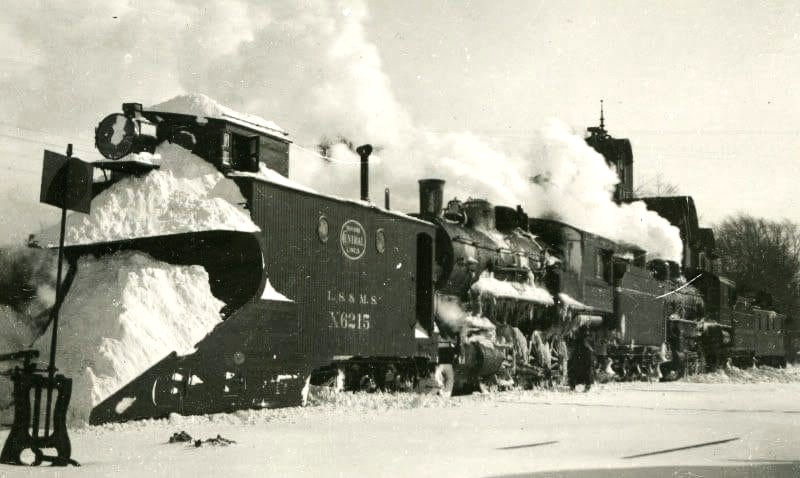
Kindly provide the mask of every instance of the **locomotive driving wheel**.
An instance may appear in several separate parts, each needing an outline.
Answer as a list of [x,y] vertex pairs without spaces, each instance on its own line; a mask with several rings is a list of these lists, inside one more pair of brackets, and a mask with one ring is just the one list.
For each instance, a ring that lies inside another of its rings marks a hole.
[[362,376],[359,381],[358,388],[359,391],[370,393],[374,393],[378,389],[376,381],[371,373],[367,373]]

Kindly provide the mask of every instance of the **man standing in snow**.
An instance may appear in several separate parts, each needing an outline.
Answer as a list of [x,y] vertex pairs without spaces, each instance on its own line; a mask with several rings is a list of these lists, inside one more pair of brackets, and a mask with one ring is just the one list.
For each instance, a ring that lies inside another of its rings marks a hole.
[[588,393],[594,381],[594,350],[590,342],[589,334],[586,327],[580,327],[577,331],[574,340],[574,351],[568,363],[568,378],[570,389],[574,391],[578,384],[584,384],[584,391]]

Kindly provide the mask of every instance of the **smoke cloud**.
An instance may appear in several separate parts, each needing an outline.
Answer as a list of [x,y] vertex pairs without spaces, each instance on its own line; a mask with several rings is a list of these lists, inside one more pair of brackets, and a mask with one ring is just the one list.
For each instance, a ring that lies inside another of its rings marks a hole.
[[648,210],[643,202],[618,205],[612,201],[613,192],[618,180],[616,173],[610,169],[602,156],[593,149],[580,137],[572,133],[564,124],[553,121],[542,130],[540,139],[542,147],[540,155],[532,154],[532,170],[531,183],[536,187],[528,187],[525,196],[529,214],[534,216],[554,218],[611,239],[636,245],[648,251],[649,257],[666,259],[680,262],[682,257],[682,243],[678,229],[656,213]]
[[417,179],[427,177],[446,179],[446,197],[484,197],[497,204],[522,205],[533,215],[548,215],[607,237],[637,244],[658,257],[680,259],[681,248],[677,230],[639,204],[617,206],[610,200],[616,176],[582,138],[553,123],[539,133],[531,132],[530,154],[510,153],[492,141],[467,132],[434,134],[399,102],[386,75],[377,46],[369,40],[365,27],[370,15],[363,1],[326,2],[322,1],[293,2],[229,1],[218,7],[181,0],[163,1],[152,7],[143,3],[105,0],[78,4],[49,4],[32,12],[9,11],[0,22],[4,29],[12,31],[32,61],[0,79],[0,105],[22,124],[36,124],[71,136],[79,130],[89,150],[94,126],[107,113],[118,111],[123,100],[154,104],[184,92],[201,92],[233,108],[271,119],[289,131],[297,142],[291,151],[290,177],[323,192],[354,198],[358,194],[358,157],[344,144],[329,145],[333,162],[322,161],[312,150],[322,138],[346,138],[355,144],[370,143],[377,147],[370,170],[371,192],[391,187],[393,208],[416,211]]
[[[44,329],[48,319],[48,312],[55,302],[56,258],[55,251],[18,247],[14,248],[0,248],[0,354],[27,348]],[[0,409],[5,404],[0,401]],[[0,387],[4,387],[8,384],[3,383]]]

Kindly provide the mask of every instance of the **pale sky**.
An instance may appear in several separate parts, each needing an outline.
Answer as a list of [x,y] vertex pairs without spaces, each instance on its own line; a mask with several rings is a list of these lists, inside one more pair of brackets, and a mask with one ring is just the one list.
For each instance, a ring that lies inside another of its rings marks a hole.
[[606,99],[606,126],[614,136],[632,140],[637,180],[661,173],[695,200],[703,222],[709,225],[736,211],[799,221],[795,160],[800,144],[800,100],[792,87],[800,66],[800,5],[795,2],[620,2],[489,2],[387,1],[343,3],[232,1],[215,5],[181,1],[102,1],[90,2],[9,2],[0,21],[0,166],[6,174],[0,186],[0,244],[19,242],[42,224],[57,220],[57,210],[37,205],[42,149],[62,150],[68,141],[76,143],[78,157],[93,158],[93,127],[107,114],[119,111],[122,101],[155,103],[185,91],[200,91],[238,108],[273,120],[294,134],[299,144],[310,147],[317,136],[342,132],[392,143],[381,135],[403,121],[433,135],[468,131],[509,154],[535,151],[534,133],[550,118],[559,118],[577,131],[598,123],[599,98]]

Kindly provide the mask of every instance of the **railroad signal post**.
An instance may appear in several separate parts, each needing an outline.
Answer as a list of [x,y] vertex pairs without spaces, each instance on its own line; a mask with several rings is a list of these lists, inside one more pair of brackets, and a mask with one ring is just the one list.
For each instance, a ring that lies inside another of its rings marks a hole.
[[[63,302],[62,277],[67,209],[89,214],[91,201],[93,168],[91,164],[72,156],[72,145],[69,144],[65,155],[46,150],[44,154],[40,201],[61,208],[61,215],[56,287],[56,300],[51,312],[50,322],[52,330],[49,363],[46,370],[37,369],[32,360],[38,356],[38,351],[31,350],[0,356],[0,360],[24,360],[24,366],[15,368],[10,374],[14,385],[14,423],[0,455],[0,463],[23,465],[21,454],[28,448],[34,455],[33,465],[40,465],[44,460],[58,466],[79,465],[71,456],[71,444],[67,433],[66,418],[72,387],[72,379],[56,373],[55,359],[57,346],[59,310]],[[42,391],[46,394],[43,430],[40,429]],[[42,453],[44,448],[55,448],[58,456],[49,456]],[[32,389],[34,393],[33,404],[29,403]],[[54,405],[53,400],[54,390],[57,395]],[[50,432],[51,416],[53,428]]]

